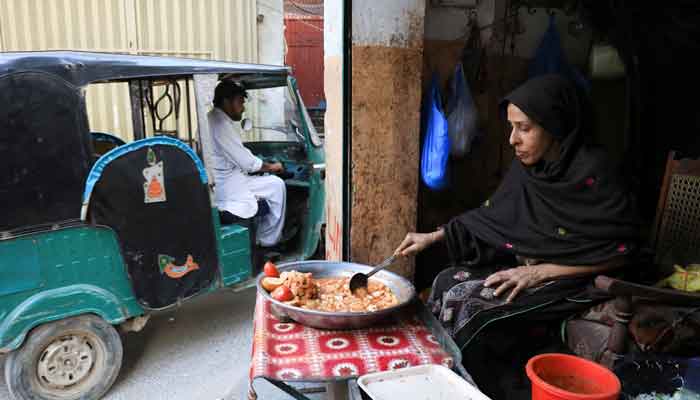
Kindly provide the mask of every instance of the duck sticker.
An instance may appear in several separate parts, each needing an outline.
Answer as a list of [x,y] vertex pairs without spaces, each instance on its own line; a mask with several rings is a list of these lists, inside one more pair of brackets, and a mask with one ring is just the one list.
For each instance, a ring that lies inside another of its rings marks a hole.
[[165,273],[164,274],[173,279],[177,279],[181,278],[186,275],[191,271],[199,269],[199,265],[194,261],[192,256],[190,255],[187,256],[186,261],[184,265],[174,265],[175,258],[171,257],[167,255],[158,255],[158,262],[161,274]]
[[148,147],[147,157],[148,167],[144,168],[143,173],[145,179],[144,188],[144,203],[149,203],[166,202],[166,196],[163,173],[163,161],[157,161],[155,153],[152,148]]

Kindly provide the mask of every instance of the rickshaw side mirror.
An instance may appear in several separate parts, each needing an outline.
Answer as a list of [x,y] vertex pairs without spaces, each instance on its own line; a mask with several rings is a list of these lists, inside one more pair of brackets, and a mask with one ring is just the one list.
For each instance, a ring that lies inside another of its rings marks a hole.
[[241,120],[241,124],[243,131],[248,132],[252,130],[253,129],[253,125],[251,120],[246,118]]

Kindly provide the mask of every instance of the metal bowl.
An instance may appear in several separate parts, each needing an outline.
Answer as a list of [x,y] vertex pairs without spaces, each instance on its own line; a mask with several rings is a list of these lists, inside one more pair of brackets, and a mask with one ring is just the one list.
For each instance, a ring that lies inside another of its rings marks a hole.
[[[262,287],[261,282],[264,277],[262,273],[257,277],[257,289],[259,293],[272,303],[273,313],[282,318],[287,317],[303,325],[324,329],[344,329],[361,328],[370,326],[397,312],[413,301],[416,293],[413,284],[406,279],[385,269],[373,275],[371,279],[376,279],[392,290],[398,301],[396,306],[391,307],[373,312],[331,312],[310,310],[286,304],[273,299],[267,291]],[[365,265],[345,262],[323,261],[314,260],[284,263],[277,266],[280,272],[295,270],[299,272],[311,272],[314,278],[327,278],[350,277],[357,272],[367,273],[373,268]]]

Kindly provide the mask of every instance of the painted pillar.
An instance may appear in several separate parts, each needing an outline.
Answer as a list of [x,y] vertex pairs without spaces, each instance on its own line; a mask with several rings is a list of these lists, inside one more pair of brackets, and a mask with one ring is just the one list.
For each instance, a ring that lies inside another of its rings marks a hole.
[[[391,255],[406,233],[416,229],[417,190],[419,177],[419,158],[421,86],[425,8],[426,0],[352,0],[352,8],[351,171],[351,221],[350,240],[352,261],[367,264],[374,264]],[[414,275],[414,263],[412,259],[399,261],[392,269],[409,278]]]
[[339,0],[325,1],[324,8],[324,89],[327,106],[324,122],[324,126],[326,166],[326,245],[326,259],[338,261],[342,259],[343,251],[343,155],[345,151],[343,144],[343,59],[343,1]]

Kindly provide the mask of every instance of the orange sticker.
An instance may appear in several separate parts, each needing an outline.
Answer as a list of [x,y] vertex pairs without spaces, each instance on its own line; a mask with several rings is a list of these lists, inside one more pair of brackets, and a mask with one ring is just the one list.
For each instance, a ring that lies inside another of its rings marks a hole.
[[186,275],[190,272],[199,269],[198,263],[194,262],[192,255],[188,255],[186,261],[184,265],[174,265],[175,258],[165,255],[159,255],[158,260],[160,271],[169,277],[174,279],[178,279]]
[[148,167],[144,168],[143,175],[145,179],[144,186],[144,203],[150,203],[163,202],[167,201],[165,190],[163,170],[163,161],[157,161],[155,153],[152,148],[149,148],[147,155]]

